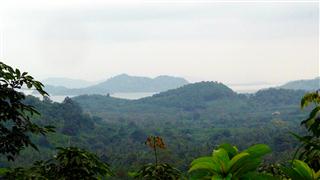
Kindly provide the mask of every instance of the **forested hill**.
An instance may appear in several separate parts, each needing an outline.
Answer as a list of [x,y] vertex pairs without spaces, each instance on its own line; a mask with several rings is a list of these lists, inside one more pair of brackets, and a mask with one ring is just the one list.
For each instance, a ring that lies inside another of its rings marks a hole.
[[204,103],[216,100],[237,98],[237,94],[229,88],[222,83],[214,82],[202,82],[198,83],[194,83],[175,89],[160,93],[155,95],[151,97],[147,97],[137,101],[140,103],[144,103],[168,107],[181,107],[186,109],[184,110],[191,110],[194,108],[205,108]]
[[314,91],[320,89],[320,77],[316,77],[318,78],[302,80],[291,81],[279,87],[281,88],[288,89],[303,90],[310,91]]
[[207,104],[214,101],[231,100],[229,101],[236,100],[240,98],[244,98],[246,96],[237,94],[224,84],[215,82],[201,82],[185,85],[179,88],[170,90],[156,94],[152,96],[136,100],[128,100],[116,98],[108,96],[100,95],[83,95],[72,98],[79,103],[82,107],[91,111],[112,111],[112,109],[117,109],[117,111],[126,110],[131,111],[135,110],[139,111],[145,111],[149,110],[156,111],[161,111],[158,108],[175,110],[180,109],[187,111],[192,111],[198,109],[202,109],[206,108]]
[[301,90],[269,89],[259,91],[255,94],[249,95],[238,94],[233,91],[222,83],[212,82],[198,82],[200,83],[189,84],[182,87],[164,92],[148,97],[137,100],[126,100],[100,95],[86,95],[73,98],[76,101],[88,112],[92,112],[98,114],[102,117],[106,117],[107,120],[116,121],[117,117],[133,119],[135,121],[139,121],[139,118],[148,116],[152,119],[161,119],[165,121],[175,121],[181,119],[189,120],[191,119],[217,123],[216,125],[225,127],[237,125],[239,123],[243,123],[249,121],[248,116],[250,113],[250,118],[256,118],[256,121],[267,118],[273,118],[271,113],[279,112],[281,117],[285,119],[290,119],[289,116],[299,110],[299,103],[301,98],[305,92]]
[[61,86],[55,86],[49,85],[44,88],[49,94],[54,95],[71,95],[94,94],[103,94],[125,92],[160,92],[165,91],[171,89],[177,88],[186,84],[189,82],[182,78],[169,76],[159,76],[155,78],[142,77],[138,76],[130,76],[126,74],[123,74],[113,77],[95,85],[93,85],[83,88],[68,88]]
[[[290,105],[294,105],[298,106],[299,102],[305,91],[301,90],[292,90],[271,88],[269,89],[261,90],[254,94],[240,94],[235,92],[224,84],[216,82],[201,82],[185,85],[179,88],[170,90],[156,94],[152,96],[136,100],[129,100],[116,98],[105,95],[83,95],[72,98],[76,101],[84,108],[90,111],[100,111],[116,109],[119,111],[123,108],[135,106],[140,107],[144,105],[155,107],[168,108],[177,108],[186,111],[192,111],[200,109],[206,109],[220,102],[226,102],[234,105],[238,103],[245,105],[257,104],[265,106],[266,105],[272,107]],[[141,107],[141,111],[146,110]],[[158,109],[154,109],[156,112]]]

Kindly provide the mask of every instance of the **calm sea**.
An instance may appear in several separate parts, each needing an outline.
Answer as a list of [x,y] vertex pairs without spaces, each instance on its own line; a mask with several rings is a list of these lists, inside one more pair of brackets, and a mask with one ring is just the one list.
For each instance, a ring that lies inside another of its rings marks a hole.
[[[151,95],[156,94],[156,92],[137,92],[132,93],[114,93],[109,95],[112,97],[126,99],[132,100],[139,99],[144,97],[153,96]],[[51,95],[50,98],[53,101],[58,102],[62,102],[67,96],[68,95]],[[42,96],[38,94],[32,94],[32,90],[23,90],[23,92],[27,95],[32,95],[41,99],[42,99]],[[67,97],[74,97],[74,95],[70,95]]]

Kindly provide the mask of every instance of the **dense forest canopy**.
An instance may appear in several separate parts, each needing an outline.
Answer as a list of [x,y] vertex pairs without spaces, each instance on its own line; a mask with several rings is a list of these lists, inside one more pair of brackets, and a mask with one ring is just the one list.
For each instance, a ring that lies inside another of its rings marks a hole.
[[299,127],[299,121],[306,116],[306,112],[301,111],[299,107],[300,100],[305,92],[301,91],[278,89],[272,89],[262,90],[254,94],[245,95],[236,93],[223,84],[215,82],[201,82],[184,86],[180,88],[157,94],[153,96],[137,100],[126,100],[100,95],[84,95],[66,99],[61,103],[52,102],[48,97],[42,101],[32,96],[28,96],[24,103],[35,106],[42,115],[35,120],[40,124],[54,124],[57,130],[56,134],[48,135],[47,137],[35,138],[44,153],[38,154],[29,150],[24,152],[15,164],[27,164],[39,156],[44,159],[51,155],[56,146],[72,145],[87,148],[105,158],[106,162],[113,165],[118,171],[132,169],[151,160],[152,156],[148,154],[148,150],[143,144],[147,136],[151,134],[161,135],[168,142],[168,149],[161,155],[160,160],[172,163],[182,169],[188,169],[188,163],[196,156],[210,152],[213,147],[223,142],[229,142],[235,144],[241,149],[256,143],[268,143],[276,153],[268,157],[268,162],[274,162],[281,158],[289,158],[289,154],[293,152],[297,144],[288,133],[289,129],[298,132],[302,131]]
[[[304,90],[292,90],[271,88],[259,91],[253,94],[238,94],[222,83],[216,82],[202,82],[185,85],[181,87],[156,94],[152,96],[136,100],[128,100],[111,97],[107,95],[83,95],[72,98],[66,97],[62,103],[52,102],[42,88],[42,84],[26,74],[3,65],[6,69],[2,71],[3,80],[1,86],[2,104],[11,109],[10,103],[15,103],[37,113],[22,114],[18,111],[12,111],[11,116],[3,117],[1,121],[12,120],[19,125],[20,118],[28,123],[33,129],[27,130],[21,141],[26,139],[28,144],[15,144],[18,148],[14,151],[3,151],[11,161],[7,161],[5,156],[1,156],[0,174],[6,173],[4,177],[15,179],[25,176],[30,177],[35,177],[39,176],[48,178],[71,179],[83,177],[94,178],[114,176],[115,179],[133,178],[160,179],[185,178],[196,179],[227,178],[231,179],[260,177],[269,178],[306,177],[306,174],[294,175],[302,167],[312,179],[318,179],[319,159],[318,139],[320,134],[318,129],[319,121],[317,114],[320,110],[319,106],[320,100],[318,92],[306,94]],[[26,97],[23,93],[16,91],[25,83],[30,87],[34,86],[44,95],[43,100],[30,95]],[[291,159],[301,151],[299,158],[292,161],[293,168],[278,165]],[[315,106],[311,106],[302,111],[300,107],[305,107],[314,102]],[[1,142],[7,142],[8,136],[3,136]],[[299,126],[301,119],[305,119],[302,123],[307,129]],[[2,108],[4,114],[11,111]],[[34,149],[26,148],[30,143]],[[46,136],[36,136],[39,132]],[[18,166],[28,167],[33,163],[30,168],[22,168]],[[3,127],[12,127],[5,123]],[[298,150],[299,140],[302,144]],[[278,174],[274,172],[273,168],[277,169]],[[307,119],[307,113],[312,110]],[[212,153],[212,157],[205,156]],[[13,128],[12,132],[17,131]]]

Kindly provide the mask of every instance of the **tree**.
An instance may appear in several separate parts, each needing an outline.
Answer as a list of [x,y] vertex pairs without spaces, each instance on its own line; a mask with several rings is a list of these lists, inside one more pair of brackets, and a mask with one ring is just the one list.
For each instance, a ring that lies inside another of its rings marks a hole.
[[150,180],[161,180],[165,179],[168,180],[172,180],[179,179],[181,175],[181,172],[177,169],[166,163],[158,163],[158,161],[157,148],[161,149],[165,149],[166,147],[164,142],[162,138],[158,136],[149,136],[145,144],[146,144],[153,150],[155,158],[155,162],[153,165],[152,163],[144,165],[138,172],[133,172],[129,173],[129,176],[136,178]]
[[[31,140],[30,134],[40,134],[44,135],[49,132],[53,132],[53,126],[49,126],[41,127],[31,121],[32,116],[36,115],[40,116],[40,113],[32,106],[25,103],[25,95],[21,92],[18,91],[26,86],[28,89],[35,88],[44,98],[45,103],[50,103],[49,99],[45,98],[47,94],[43,89],[43,84],[40,82],[35,80],[26,72],[21,73],[18,69],[14,69],[0,61],[0,146],[0,153],[6,155],[9,160],[14,160],[14,156],[18,154],[22,149],[28,146],[32,146],[34,149],[38,150],[36,146]],[[100,179],[113,174],[108,165],[100,160],[96,155],[85,150],[74,147],[68,147],[66,148],[58,148],[58,153],[54,158],[47,161],[37,161],[29,168],[25,168],[19,167],[14,169],[2,168],[0,170],[1,175],[5,174],[4,179],[62,179],[66,180],[81,179]],[[80,106],[75,106],[70,99],[67,98],[64,104],[67,107],[74,107],[66,110],[71,111],[71,116],[66,116],[66,118],[76,115],[80,116],[82,112]]]
[[152,149],[153,149],[155,158],[155,163],[157,166],[158,162],[157,148],[161,149],[165,149],[166,147],[164,142],[162,138],[158,136],[150,136],[146,139],[148,140],[144,143],[147,145]]
[[312,134],[315,138],[319,138],[320,136],[320,118],[318,115],[320,111],[320,90],[318,90],[318,91],[310,93],[305,94],[301,101],[301,108],[304,108],[312,103],[315,105],[315,106],[311,112],[310,111],[309,117],[305,120],[301,122],[301,125],[305,125],[309,132],[313,133]]
[[54,158],[47,161],[39,161],[35,162],[33,166],[29,168],[16,168],[7,172],[4,179],[16,179],[20,180],[29,179],[51,179],[74,180],[79,179],[88,180],[105,178],[109,176],[113,176],[113,173],[109,167],[109,165],[101,161],[96,155],[85,150],[74,147],[69,147],[65,148],[58,148],[58,153]]
[[[301,103],[301,108],[304,108],[313,103],[314,107],[310,113],[308,118],[300,123],[302,124],[300,125],[304,125],[307,129],[309,133],[308,135],[302,136],[297,135],[293,133],[292,134],[302,143],[300,147],[301,148],[298,148],[296,153],[300,153],[298,157],[298,159],[303,161],[305,162],[312,168],[316,171],[320,171],[320,119],[319,115],[320,109],[320,92],[318,89],[318,91],[310,93],[308,93],[302,98]],[[293,160],[296,157],[294,156]]]
[[129,176],[140,179],[153,180],[175,180],[180,179],[181,173],[179,170],[166,163],[161,163],[159,164],[147,164],[142,167],[138,172],[129,173]]
[[113,175],[113,174],[108,165],[100,160],[96,155],[85,150],[80,149],[75,147],[68,147],[66,148],[58,148],[59,151],[55,159],[58,162],[54,164],[55,167],[51,173],[60,179],[72,180],[75,179],[98,179],[99,174],[102,177],[109,176]]
[[32,142],[30,138],[30,134],[40,134],[44,135],[49,132],[53,132],[53,126],[49,126],[41,127],[31,121],[31,117],[36,114],[39,115],[38,111],[32,106],[28,105],[24,103],[25,95],[21,92],[17,91],[25,86],[29,89],[33,88],[37,91],[43,96],[48,95],[43,89],[43,84],[35,79],[26,72],[21,73],[19,69],[14,69],[0,61],[0,131],[0,153],[7,156],[8,160],[14,160],[15,155],[19,154],[21,150],[28,146],[30,146],[37,150],[36,145]]

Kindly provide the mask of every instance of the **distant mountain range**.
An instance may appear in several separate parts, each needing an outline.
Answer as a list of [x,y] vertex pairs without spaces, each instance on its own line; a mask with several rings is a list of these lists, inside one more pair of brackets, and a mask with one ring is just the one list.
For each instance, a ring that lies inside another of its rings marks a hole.
[[313,79],[299,80],[291,81],[287,83],[283,84],[285,85],[280,86],[280,88],[287,89],[299,90],[314,91],[320,89],[320,77],[318,77]]
[[[168,76],[159,76],[155,78],[144,77],[136,76],[132,76],[125,74],[120,75],[116,76],[94,85],[90,85],[86,87],[80,88],[70,88],[63,85],[65,82],[69,82],[69,87],[72,85],[77,85],[78,87],[81,83],[81,80],[63,79],[51,78],[51,81],[44,81],[45,89],[49,94],[54,95],[71,95],[94,94],[122,93],[129,92],[160,92],[181,87],[189,82],[183,78]],[[84,82],[84,86],[88,85],[89,82]]]
[[[49,78],[42,81],[45,85],[45,90],[51,95],[72,95],[95,94],[100,94],[104,95],[110,93],[124,93],[147,92],[161,92],[166,91],[172,89],[178,88],[184,85],[189,84],[189,82],[183,78],[177,77],[168,76],[164,75],[153,78],[137,76],[132,76],[125,74],[121,74],[114,77],[108,79],[99,83],[90,82],[78,79],[62,78]],[[320,89],[320,77],[313,79],[299,80],[291,81],[275,88],[299,90],[312,91]]]

